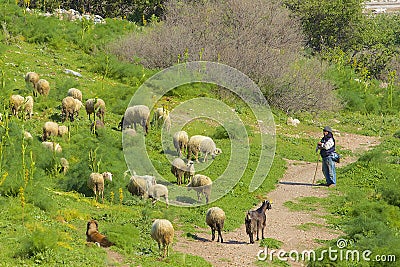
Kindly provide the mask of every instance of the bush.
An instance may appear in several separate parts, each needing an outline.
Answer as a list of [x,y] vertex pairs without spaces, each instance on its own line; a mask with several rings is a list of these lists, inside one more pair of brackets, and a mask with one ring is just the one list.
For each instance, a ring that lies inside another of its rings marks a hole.
[[329,108],[332,104],[332,87],[320,80],[325,67],[316,61],[301,59],[301,51],[302,39],[299,22],[291,18],[288,10],[282,7],[278,1],[235,1],[231,0],[219,1],[186,1],[172,0],[166,4],[165,20],[161,23],[148,28],[144,34],[134,34],[113,45],[110,49],[121,58],[130,61],[139,60],[145,67],[154,68],[165,68],[177,63],[200,60],[220,62],[236,68],[247,75],[260,86],[270,102],[286,111],[312,110]]

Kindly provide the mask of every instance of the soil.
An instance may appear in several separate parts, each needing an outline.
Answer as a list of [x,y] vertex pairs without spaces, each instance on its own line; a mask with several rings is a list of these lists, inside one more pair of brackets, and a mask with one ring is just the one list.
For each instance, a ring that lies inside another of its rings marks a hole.
[[[279,240],[283,242],[281,249],[286,251],[295,250],[299,252],[306,250],[315,249],[321,245],[321,240],[330,240],[338,238],[342,233],[329,227],[323,216],[327,212],[317,207],[315,210],[299,211],[292,211],[283,204],[289,201],[297,203],[299,198],[308,197],[324,198],[331,194],[338,194],[337,188],[328,188],[324,186],[316,186],[312,184],[313,179],[316,172],[315,181],[324,180],[321,169],[321,164],[299,161],[287,160],[288,166],[286,173],[279,182],[274,190],[266,195],[272,202],[272,209],[267,211],[267,226],[265,230],[265,237]],[[257,256],[260,250],[264,250],[257,241],[253,244],[249,244],[249,238],[246,234],[244,225],[231,232],[223,232],[224,243],[211,242],[211,229],[199,229],[192,238],[186,238],[182,232],[176,231],[176,241],[173,245],[173,250],[202,257],[215,266],[221,267],[236,266],[256,266]],[[361,153],[369,149],[373,146],[379,144],[379,140],[373,137],[369,137],[352,134],[335,135],[337,145],[344,149],[357,153]],[[338,168],[355,161],[356,157],[341,158]],[[304,263],[297,261],[290,261],[290,266],[303,266]],[[307,133],[312,136],[320,137],[320,133]],[[338,177],[338,186],[340,186],[340,177]]]

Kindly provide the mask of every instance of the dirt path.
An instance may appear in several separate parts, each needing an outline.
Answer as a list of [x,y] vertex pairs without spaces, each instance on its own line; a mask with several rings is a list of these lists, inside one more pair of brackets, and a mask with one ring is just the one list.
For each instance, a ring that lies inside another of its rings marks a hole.
[[[314,249],[321,245],[315,240],[331,240],[337,238],[341,233],[328,228],[325,221],[320,215],[324,214],[324,210],[306,211],[292,211],[283,205],[288,201],[296,202],[296,199],[304,197],[325,197],[337,190],[319,186],[311,186],[316,167],[316,163],[305,162],[288,160],[288,169],[276,188],[268,194],[268,198],[272,200],[272,209],[267,211],[267,225],[265,237],[273,238],[283,242],[281,249],[286,251],[295,250],[300,252],[307,249]],[[177,240],[173,246],[174,250],[201,256],[215,266],[221,267],[236,266],[256,266],[257,255],[261,249],[258,242],[248,245],[249,239],[245,232],[245,226],[244,225],[233,231],[223,234],[225,243],[210,242],[211,233],[209,229],[198,229],[194,240],[183,237],[181,232],[176,234]],[[343,134],[335,137],[337,143],[341,148],[357,152],[362,152],[379,143],[377,138],[362,136],[351,134]],[[355,158],[344,158],[337,167],[341,167],[355,160]],[[317,172],[316,181],[323,179],[320,163]],[[291,266],[302,266],[301,262],[291,262]],[[320,134],[315,134],[317,138]],[[340,185],[340,176],[338,181]]]

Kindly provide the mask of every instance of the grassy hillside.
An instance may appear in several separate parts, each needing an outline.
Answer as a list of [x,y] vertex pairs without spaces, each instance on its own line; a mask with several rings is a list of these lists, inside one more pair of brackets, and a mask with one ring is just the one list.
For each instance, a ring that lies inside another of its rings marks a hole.
[[[134,31],[140,35],[145,29],[122,20],[107,20],[107,24],[95,25],[89,22],[72,22],[25,12],[12,4],[2,1],[0,16],[3,27],[0,46],[1,58],[1,111],[3,119],[0,123],[0,206],[0,266],[57,266],[63,264],[70,266],[105,266],[109,264],[105,250],[86,244],[86,223],[91,217],[99,221],[101,231],[117,244],[110,249],[122,254],[126,264],[146,266],[207,266],[207,262],[201,258],[174,252],[165,260],[158,260],[158,247],[149,234],[153,218],[166,218],[173,222],[175,229],[184,235],[195,232],[196,227],[206,227],[204,220],[206,210],[212,206],[222,206],[228,217],[225,226],[227,232],[243,224],[244,212],[257,204],[274,186],[285,170],[284,158],[312,161],[316,161],[314,150],[316,139],[308,136],[292,137],[298,133],[319,132],[322,125],[329,124],[342,130],[374,135],[385,135],[393,133],[400,123],[393,117],[372,116],[366,124],[360,125],[366,115],[348,114],[337,115],[331,114],[318,115],[299,114],[302,124],[297,128],[285,126],[286,115],[278,111],[273,112],[277,126],[277,145],[275,157],[270,172],[262,185],[253,193],[248,193],[248,187],[257,163],[260,151],[260,143],[254,119],[248,107],[236,98],[225,94],[213,87],[196,84],[178,88],[161,99],[159,105],[167,103],[171,109],[181,102],[192,98],[205,96],[222,100],[230,106],[246,124],[250,138],[250,159],[242,178],[224,197],[209,205],[187,208],[171,206],[166,210],[164,203],[157,203],[154,208],[149,201],[130,195],[126,188],[128,177],[123,177],[127,168],[122,148],[122,136],[117,126],[133,94],[141,84],[157,71],[122,62],[106,51],[106,44],[115,41],[120,35]],[[82,91],[84,100],[95,97],[103,98],[106,102],[105,129],[96,136],[90,130],[90,122],[83,108],[75,122],[61,122],[61,101],[66,95],[67,89],[75,87]],[[34,117],[28,120],[9,116],[8,98],[13,94],[30,95],[33,90],[25,84],[24,76],[27,71],[34,71],[50,82],[51,89],[48,97],[40,96],[35,98]],[[185,126],[190,135],[205,133],[215,138],[217,144],[224,151],[203,173],[214,179],[223,172],[230,159],[230,142],[224,130],[212,121],[203,119],[194,121]],[[157,171],[171,182],[175,181],[162,148],[159,129],[152,129],[146,139],[146,147],[150,158]],[[62,154],[53,154],[41,146],[42,125],[50,120],[69,126],[70,132],[68,136],[51,138],[63,147]],[[92,171],[109,171],[114,174],[113,181],[105,184],[105,204],[98,204],[86,184],[87,179]],[[393,206],[393,221],[398,215],[398,204],[396,199],[389,199],[389,193],[382,193],[376,201],[386,201]],[[69,160],[70,168],[65,176],[59,172],[61,156]],[[398,145],[394,142],[386,149],[397,158]],[[65,68],[81,72],[82,78],[64,73]],[[24,140],[22,133],[26,130],[32,134],[34,140]],[[388,192],[389,188],[382,184],[382,192]],[[398,225],[394,224],[390,226],[398,232]],[[194,202],[197,195],[192,190]]]

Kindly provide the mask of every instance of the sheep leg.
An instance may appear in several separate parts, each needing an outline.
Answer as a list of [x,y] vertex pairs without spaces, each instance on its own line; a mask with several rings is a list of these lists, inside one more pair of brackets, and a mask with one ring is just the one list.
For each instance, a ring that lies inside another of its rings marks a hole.
[[207,157],[208,153],[206,152],[204,156],[203,162],[207,162]]
[[218,233],[218,238],[217,242],[221,241],[219,242],[223,243],[223,240],[221,232],[221,228],[219,226],[217,227]]

